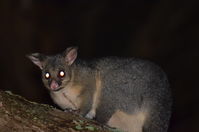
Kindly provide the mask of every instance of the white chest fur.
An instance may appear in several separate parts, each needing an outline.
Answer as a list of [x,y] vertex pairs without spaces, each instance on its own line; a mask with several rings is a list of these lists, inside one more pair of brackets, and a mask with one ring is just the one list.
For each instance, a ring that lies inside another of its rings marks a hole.
[[67,109],[68,107],[68,109],[77,110],[80,108],[81,102],[82,102],[80,97],[79,96],[81,93],[82,87],[78,85],[77,86],[73,86],[69,88],[66,88],[68,87],[62,89],[58,91],[52,92],[50,94],[53,100],[57,105],[63,109]]

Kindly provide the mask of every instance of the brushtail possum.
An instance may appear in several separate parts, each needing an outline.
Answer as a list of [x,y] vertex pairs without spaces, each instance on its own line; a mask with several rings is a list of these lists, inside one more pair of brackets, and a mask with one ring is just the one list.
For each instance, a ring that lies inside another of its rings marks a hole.
[[110,57],[98,59],[89,62],[77,59],[77,47],[68,47],[63,53],[52,56],[43,55],[39,53],[35,53],[28,55],[28,58],[42,70],[42,79],[45,86],[49,91],[54,102],[63,109],[67,109],[78,110],[80,114],[88,118],[97,120],[97,121],[128,132],[166,132],[168,128],[171,112],[171,95],[167,78],[164,72],[157,65],[145,60],[133,58],[124,58]]

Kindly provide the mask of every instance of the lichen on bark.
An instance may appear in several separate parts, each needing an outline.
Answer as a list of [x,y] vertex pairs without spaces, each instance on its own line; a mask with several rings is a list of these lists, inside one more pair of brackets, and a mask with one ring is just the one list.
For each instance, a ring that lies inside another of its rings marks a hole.
[[77,132],[75,131],[82,132],[92,131],[105,132],[109,132],[109,131],[108,127],[102,125],[92,120],[88,120],[84,118],[79,115],[72,112],[64,112],[53,107],[45,104],[41,104],[29,101],[22,97],[18,95],[12,94],[12,93],[8,91],[4,92],[5,91],[0,91],[0,128],[1,132],[13,132],[11,131],[18,132],[30,132],[28,131],[35,132],[68,132]]

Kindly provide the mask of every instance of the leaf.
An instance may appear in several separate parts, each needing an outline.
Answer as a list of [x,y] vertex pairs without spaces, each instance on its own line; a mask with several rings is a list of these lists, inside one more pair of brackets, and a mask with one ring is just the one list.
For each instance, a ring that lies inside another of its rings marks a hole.
[[81,125],[78,125],[74,127],[78,130],[82,130],[83,129]]
[[108,128],[110,131],[115,132],[125,132],[121,130],[116,128]]
[[82,120],[78,120],[79,124],[84,124],[84,121]]
[[91,126],[87,126],[85,127],[87,130],[94,131],[95,129],[95,127]]

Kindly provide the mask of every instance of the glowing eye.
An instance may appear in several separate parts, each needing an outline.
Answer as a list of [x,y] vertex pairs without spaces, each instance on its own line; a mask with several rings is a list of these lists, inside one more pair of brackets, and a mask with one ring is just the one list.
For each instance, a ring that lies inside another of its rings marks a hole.
[[48,79],[50,78],[50,73],[46,72],[45,74],[45,78]]
[[65,72],[64,71],[60,71],[59,74],[60,77],[64,77],[65,76]]

